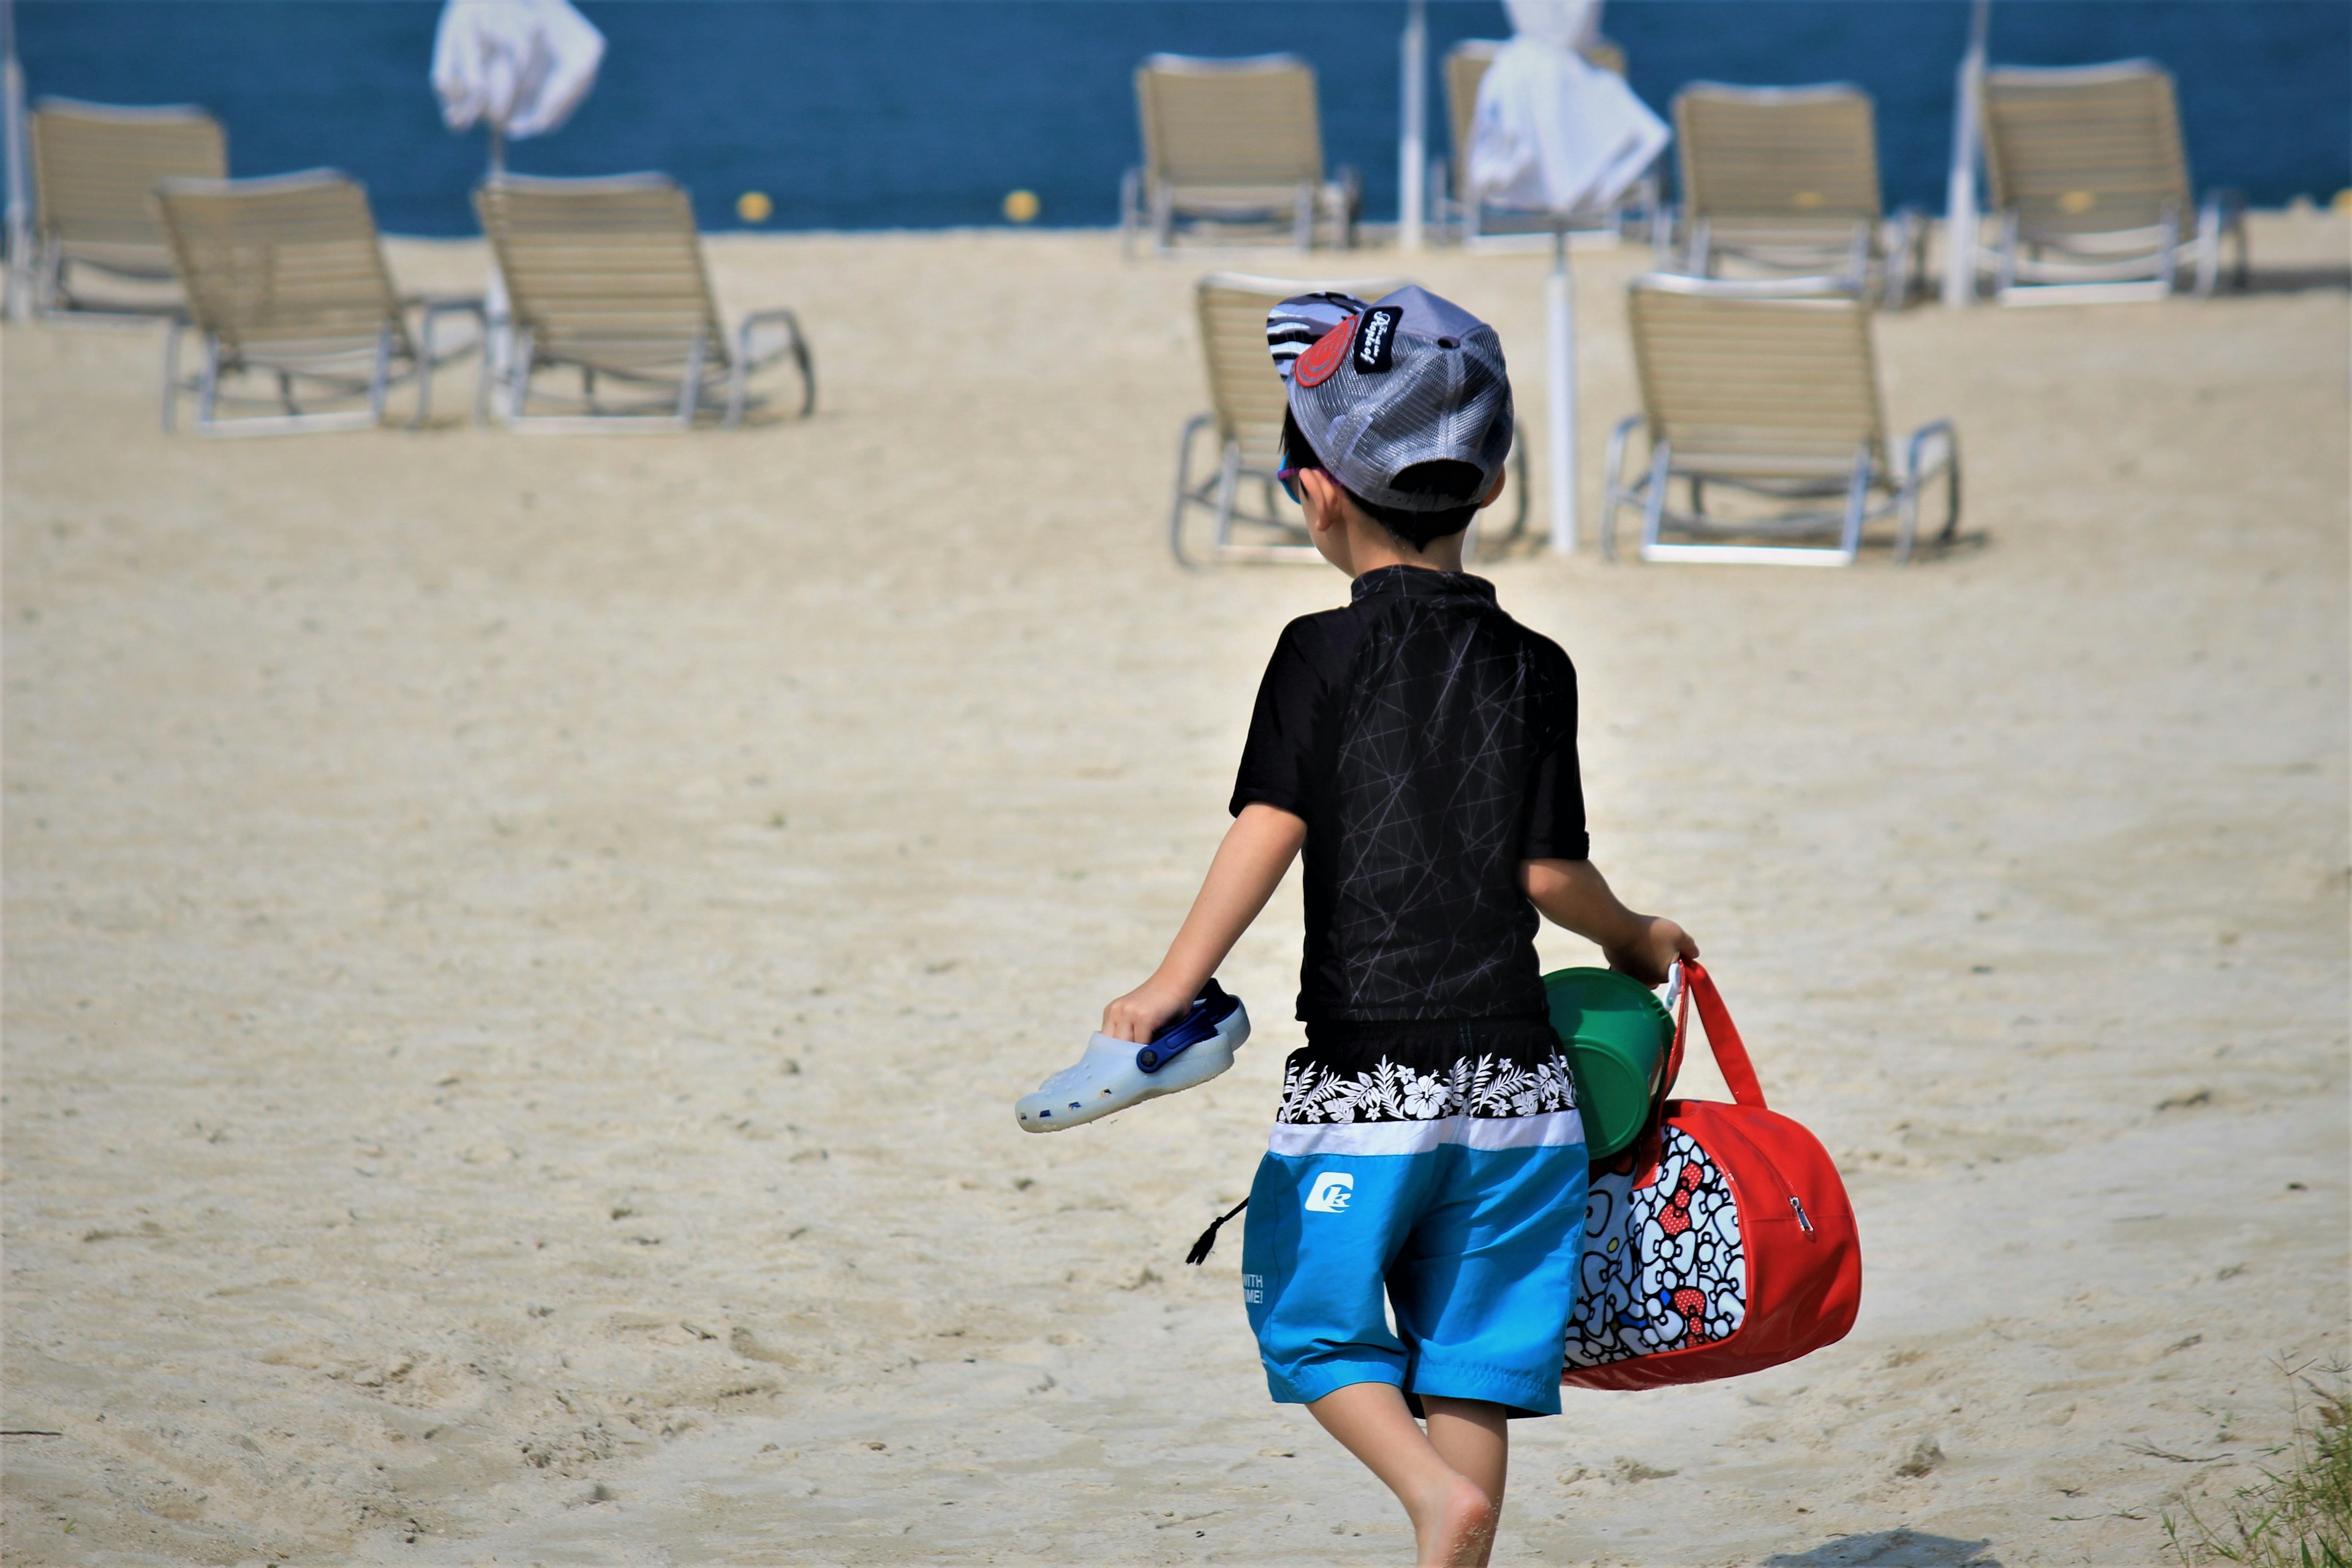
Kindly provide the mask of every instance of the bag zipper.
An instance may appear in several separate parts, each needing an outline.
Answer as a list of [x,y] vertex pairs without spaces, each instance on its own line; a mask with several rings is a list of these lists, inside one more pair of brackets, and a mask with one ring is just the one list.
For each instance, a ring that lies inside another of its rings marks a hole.
[[1807,1215],[1800,1199],[1792,1194],[1789,1199],[1789,1204],[1792,1210],[1803,1234],[1809,1237],[1815,1236],[1815,1227]]

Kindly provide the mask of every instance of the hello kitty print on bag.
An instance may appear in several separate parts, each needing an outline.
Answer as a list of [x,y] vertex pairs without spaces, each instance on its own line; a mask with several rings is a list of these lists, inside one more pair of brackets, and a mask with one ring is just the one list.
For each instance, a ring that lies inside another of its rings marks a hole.
[[1723,1340],[1740,1325],[1746,1310],[1746,1265],[1737,1203],[1728,1183],[1695,1141],[1676,1128],[1665,1129],[1656,1179],[1636,1190],[1632,1173],[1592,1176],[1575,1315],[1568,1331],[1566,1363],[1570,1368],[1587,1367]]

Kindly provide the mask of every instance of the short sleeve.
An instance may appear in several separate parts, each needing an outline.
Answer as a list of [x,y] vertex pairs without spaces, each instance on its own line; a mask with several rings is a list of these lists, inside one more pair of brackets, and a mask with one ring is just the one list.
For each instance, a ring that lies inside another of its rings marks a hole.
[[1575,673],[1564,652],[1548,642],[1541,645],[1538,662],[1543,677],[1535,683],[1537,710],[1530,715],[1537,738],[1528,774],[1528,826],[1523,840],[1523,859],[1585,860],[1591,856],[1576,740],[1578,720]]
[[1317,773],[1317,721],[1325,683],[1305,648],[1299,622],[1291,624],[1279,639],[1261,681],[1229,811],[1236,816],[1250,803],[1266,803],[1303,817],[1307,816]]

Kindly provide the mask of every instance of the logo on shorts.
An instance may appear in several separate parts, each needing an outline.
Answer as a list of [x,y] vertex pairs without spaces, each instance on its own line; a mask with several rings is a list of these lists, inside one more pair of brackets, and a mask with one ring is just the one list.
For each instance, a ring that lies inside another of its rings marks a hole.
[[1353,1176],[1345,1172],[1330,1172],[1318,1177],[1304,1205],[1308,1212],[1328,1213],[1341,1213],[1347,1210],[1352,1195]]

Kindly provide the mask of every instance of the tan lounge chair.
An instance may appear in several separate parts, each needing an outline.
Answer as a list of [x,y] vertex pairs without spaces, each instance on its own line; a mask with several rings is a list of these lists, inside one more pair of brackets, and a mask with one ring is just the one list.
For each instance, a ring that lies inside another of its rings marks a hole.
[[[363,427],[382,423],[390,384],[412,378],[418,384],[412,426],[425,422],[433,370],[476,346],[469,341],[446,355],[436,351],[435,327],[446,313],[481,314],[478,298],[402,299],[394,289],[363,187],[339,171],[312,172],[252,180],[167,179],[156,189],[157,208],[186,299],[186,315],[174,321],[166,344],[163,426],[172,430],[180,393],[195,395],[199,433],[253,435]],[[224,381],[242,374],[269,378],[275,395],[258,399],[225,389]],[[204,351],[201,366],[184,381],[179,369],[182,338],[193,328]],[[222,403],[275,405],[278,414],[223,419]],[[304,402],[346,402],[363,398],[363,408],[306,413]],[[407,319],[413,310],[421,318],[413,335]]]
[[1169,250],[1181,219],[1286,223],[1294,244],[1303,251],[1314,245],[1318,216],[1327,222],[1339,245],[1352,247],[1360,197],[1354,172],[1343,169],[1335,181],[1326,177],[1315,72],[1307,62],[1288,54],[1218,60],[1163,54],[1147,58],[1135,75],[1144,155],[1143,166],[1129,171],[1122,186],[1122,240],[1131,253],[1134,236],[1147,225],[1159,252]]
[[2219,278],[2223,234],[2235,237],[2237,286],[2244,287],[2248,251],[2242,202],[2234,192],[2214,192],[2196,205],[2178,118],[2173,78],[2151,60],[2134,60],[2084,68],[1991,69],[1983,78],[1984,158],[2000,235],[1990,259],[1999,299],[2006,304],[2160,299],[2174,290],[2182,262],[2192,267],[2194,292],[2210,296]]
[[[741,318],[732,337],[724,331],[687,192],[667,175],[648,174],[597,179],[544,179],[509,174],[493,176],[478,188],[474,201],[509,296],[512,340],[499,383],[499,416],[515,428],[547,431],[646,427],[691,428],[700,410],[723,401],[725,426],[738,426],[751,400],[750,376],[786,357],[793,360],[802,384],[801,416],[813,411],[815,395],[812,358],[793,310],[757,310]],[[578,372],[580,393],[560,395],[536,384],[538,373],[560,366]],[[568,413],[537,416],[529,412],[531,398],[555,399]],[[487,364],[476,414],[480,416],[494,378]],[[624,390],[617,404],[602,395],[613,384]]]
[[[1195,509],[1210,513],[1209,561],[1312,562],[1321,559],[1308,541],[1302,516],[1281,498],[1276,480],[1287,391],[1269,354],[1265,323],[1270,308],[1286,299],[1312,291],[1338,290],[1372,300],[1402,286],[1399,279],[1334,281],[1289,280],[1221,271],[1202,278],[1196,287],[1196,305],[1212,409],[1191,419],[1182,431],[1170,523],[1170,548],[1181,565],[1201,563],[1186,550],[1186,525]],[[1510,506],[1516,516],[1504,538],[1515,540],[1525,527],[1528,508],[1525,451],[1519,443],[1512,453],[1514,499],[1496,507]],[[1212,434],[1217,460],[1196,479],[1194,470],[1199,437]],[[1258,505],[1252,510],[1241,500],[1244,482],[1255,485]],[[1235,539],[1236,522],[1250,531],[1247,539]]]
[[163,180],[184,177],[219,179],[226,176],[226,136],[217,120],[194,107],[118,107],[48,98],[28,116],[36,186],[32,294],[41,310],[114,314],[164,314],[179,307],[178,298],[152,290],[125,297],[86,296],[78,290],[75,272],[84,268],[136,284],[172,284],[174,264],[152,197]]
[[[1499,40],[1465,39],[1455,44],[1444,58],[1441,70],[1451,135],[1452,158],[1431,158],[1428,188],[1433,194],[1433,210],[1441,224],[1449,222],[1465,246],[1481,248],[1494,242],[1524,245],[1528,235],[1550,236],[1549,220],[1486,209],[1468,200],[1470,141],[1479,88],[1502,44]],[[1644,223],[1654,222],[1661,209],[1659,178],[1654,168],[1612,209],[1605,224],[1597,229],[1574,231],[1578,243],[1620,243],[1632,216],[1638,213]],[[1626,62],[1622,47],[1606,39],[1597,39],[1579,52],[1592,66],[1623,75]]]
[[[1891,462],[1875,370],[1870,308],[1853,293],[1824,295],[1805,279],[1717,280],[1653,273],[1629,285],[1629,308],[1643,411],[1619,423],[1609,439],[1604,475],[1602,553],[1614,558],[1617,513],[1626,504],[1643,509],[1642,556],[1652,561],[1844,565],[1856,559],[1869,523],[1896,518],[1894,559],[1906,561],[1915,546],[1921,493],[1934,478],[1944,479],[1946,517],[1937,541],[1948,543],[1958,528],[1959,475],[1956,435],[1948,420],[1934,420],[1909,434],[1899,467]],[[1626,480],[1627,446],[1637,428],[1646,431],[1649,460],[1640,478]],[[1739,516],[1708,509],[1711,488],[1747,497]],[[1688,486],[1687,510],[1668,506],[1668,489],[1677,479]],[[1827,535],[1836,542],[1811,546],[1752,542]]]
[[1843,84],[1780,89],[1693,83],[1677,94],[1673,106],[1682,178],[1681,247],[1675,269],[1707,278],[1727,257],[1771,271],[1820,277],[1826,287],[1842,288],[1901,306],[1924,273],[1925,216],[1906,207],[1888,226],[1884,219],[1872,99],[1859,89]]

